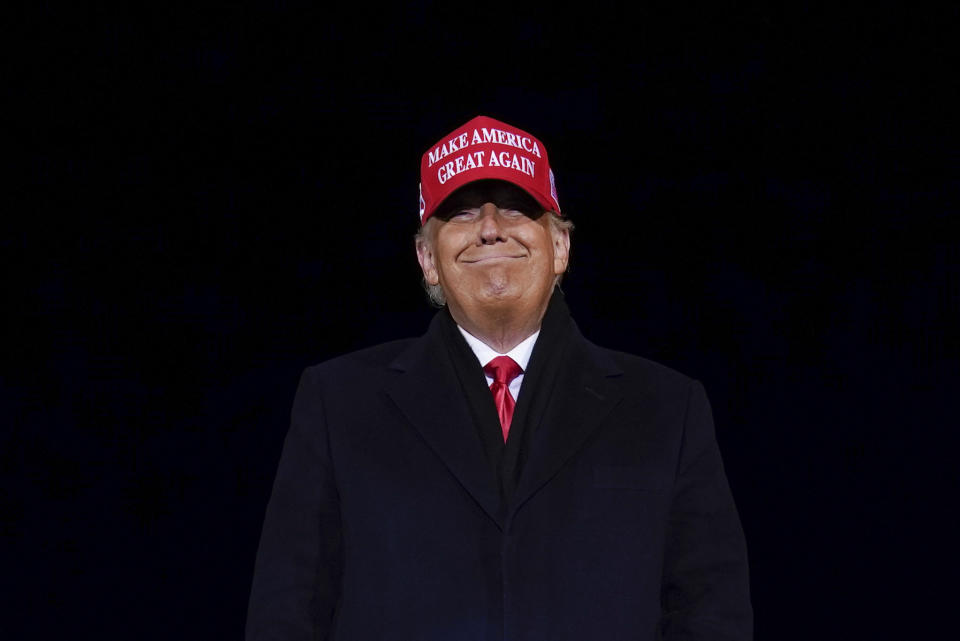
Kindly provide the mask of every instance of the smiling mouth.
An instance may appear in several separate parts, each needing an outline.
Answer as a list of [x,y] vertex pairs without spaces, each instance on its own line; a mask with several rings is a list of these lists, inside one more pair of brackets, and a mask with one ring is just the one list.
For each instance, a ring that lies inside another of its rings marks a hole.
[[506,260],[523,258],[523,255],[494,255],[490,256],[485,256],[468,260],[464,260],[463,262],[472,264],[477,263],[493,261],[500,260]]

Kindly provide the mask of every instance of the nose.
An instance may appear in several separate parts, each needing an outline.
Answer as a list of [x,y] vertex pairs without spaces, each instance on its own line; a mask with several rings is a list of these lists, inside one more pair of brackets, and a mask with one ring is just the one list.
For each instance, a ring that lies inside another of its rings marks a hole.
[[493,244],[497,242],[503,242],[506,240],[503,230],[502,219],[499,210],[495,204],[491,203],[486,203],[481,207],[480,214],[480,220],[479,237],[482,244]]

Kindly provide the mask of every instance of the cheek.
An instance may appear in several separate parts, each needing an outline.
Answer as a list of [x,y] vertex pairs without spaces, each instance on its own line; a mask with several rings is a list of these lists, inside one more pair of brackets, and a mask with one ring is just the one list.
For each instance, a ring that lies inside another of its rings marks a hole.
[[555,256],[555,251],[552,237],[549,233],[538,235],[530,248],[535,251],[539,261],[547,263],[552,267]]
[[455,278],[457,273],[461,270],[457,262],[457,252],[450,248],[441,247],[434,253],[435,261],[435,267],[440,277],[448,279]]

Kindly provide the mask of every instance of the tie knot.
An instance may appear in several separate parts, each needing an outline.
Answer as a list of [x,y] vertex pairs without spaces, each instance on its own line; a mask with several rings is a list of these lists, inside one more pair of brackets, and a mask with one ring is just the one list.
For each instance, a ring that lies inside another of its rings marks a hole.
[[507,385],[516,377],[523,372],[522,368],[513,359],[508,356],[498,356],[490,361],[483,369],[486,374],[494,379],[495,382]]

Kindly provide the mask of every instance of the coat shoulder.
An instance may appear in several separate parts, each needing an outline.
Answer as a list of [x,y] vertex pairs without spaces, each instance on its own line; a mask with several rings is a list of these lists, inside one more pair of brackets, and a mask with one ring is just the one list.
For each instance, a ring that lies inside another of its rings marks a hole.
[[620,351],[601,347],[587,340],[588,348],[604,360],[612,364],[629,380],[665,390],[680,390],[687,391],[696,381],[691,377],[663,364],[644,357]]
[[382,372],[401,354],[409,348],[417,339],[413,338],[406,338],[387,342],[338,356],[311,366],[306,369],[306,374],[320,378],[351,378],[355,376],[368,376],[373,372]]

